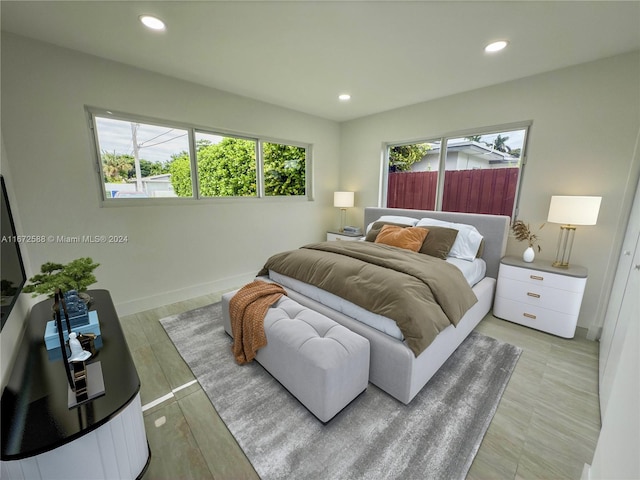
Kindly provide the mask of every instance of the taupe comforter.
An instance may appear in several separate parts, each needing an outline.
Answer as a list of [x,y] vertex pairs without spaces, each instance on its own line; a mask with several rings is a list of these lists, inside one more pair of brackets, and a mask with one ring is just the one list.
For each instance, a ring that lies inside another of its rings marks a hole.
[[456,325],[468,309],[476,303],[477,299],[461,272],[454,266],[440,259],[407,250],[369,242],[323,242],[304,246],[300,249],[273,255],[266,263],[259,275],[265,275],[270,270],[313,285],[343,298],[361,307],[394,320],[403,334],[408,346],[416,356],[426,349],[439,333],[451,324]]

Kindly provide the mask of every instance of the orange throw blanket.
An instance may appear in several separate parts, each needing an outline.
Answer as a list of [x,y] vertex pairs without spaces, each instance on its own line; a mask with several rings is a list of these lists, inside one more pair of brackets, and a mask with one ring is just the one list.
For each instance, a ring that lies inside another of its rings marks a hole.
[[238,364],[244,364],[253,360],[258,350],[267,344],[266,335],[264,329],[264,318],[269,307],[279,300],[286,292],[283,287],[277,284],[256,280],[240,289],[231,299],[229,303],[229,309],[233,338],[233,354]]

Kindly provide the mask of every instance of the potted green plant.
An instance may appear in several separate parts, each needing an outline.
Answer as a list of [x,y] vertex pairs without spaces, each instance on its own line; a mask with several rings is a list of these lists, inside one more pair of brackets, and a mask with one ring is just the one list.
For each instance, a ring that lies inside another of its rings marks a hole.
[[63,292],[71,290],[77,290],[81,298],[87,302],[91,299],[85,292],[88,287],[97,281],[93,272],[100,264],[94,263],[92,259],[88,257],[83,257],[72,261],[66,265],[52,262],[47,262],[41,266],[41,273],[35,275],[29,279],[30,284],[26,285],[23,291],[26,293],[32,293],[32,297],[36,297],[43,294],[53,297],[56,289],[60,288]]
[[[523,254],[523,260],[526,262],[531,262],[534,260],[535,256],[534,246],[537,246],[538,253],[541,251],[541,247],[538,243],[539,239],[537,235],[531,231],[530,225],[520,220],[516,220],[511,227],[517,241],[525,241],[528,243],[528,247]],[[543,223],[538,230],[542,229],[545,224]]]

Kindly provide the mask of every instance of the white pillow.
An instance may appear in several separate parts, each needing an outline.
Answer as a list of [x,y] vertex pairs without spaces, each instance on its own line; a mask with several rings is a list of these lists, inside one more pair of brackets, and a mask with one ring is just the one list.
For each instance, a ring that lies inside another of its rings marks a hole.
[[373,222],[372,222],[367,226],[366,233],[368,233],[372,226],[376,221],[384,221],[389,222],[410,226],[416,226],[418,219],[410,217],[400,216],[387,215],[383,215]]
[[387,215],[383,215],[376,221],[385,221],[413,226],[415,226],[418,221],[418,219],[410,217],[400,216]]
[[458,234],[448,256],[470,261],[475,259],[479,248],[483,238],[474,226],[470,225],[443,221],[431,218],[421,218],[415,226],[439,226],[446,227],[458,230]]

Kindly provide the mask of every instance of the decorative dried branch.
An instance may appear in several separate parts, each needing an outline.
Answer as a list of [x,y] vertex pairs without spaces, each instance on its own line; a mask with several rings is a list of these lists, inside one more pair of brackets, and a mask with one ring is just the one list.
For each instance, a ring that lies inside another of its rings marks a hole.
[[[530,247],[533,247],[539,240],[537,235],[531,232],[530,225],[525,223],[521,220],[518,220],[513,223],[512,227],[512,231],[514,232],[516,240],[521,241],[527,241]],[[540,245],[537,244],[538,252],[542,251]],[[543,223],[538,230],[542,229],[545,224]]]

